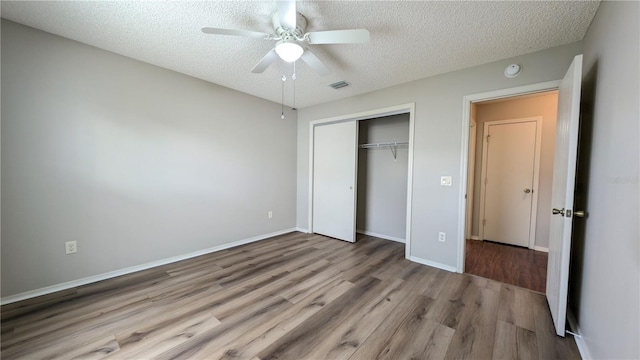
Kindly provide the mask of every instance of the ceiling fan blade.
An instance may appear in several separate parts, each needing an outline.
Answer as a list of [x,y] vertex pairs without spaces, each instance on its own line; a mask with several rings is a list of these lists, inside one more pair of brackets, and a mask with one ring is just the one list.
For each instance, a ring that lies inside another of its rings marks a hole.
[[332,72],[328,67],[327,68],[318,57],[306,48],[301,57],[302,60],[311,68],[320,75],[323,76],[327,75]]
[[227,29],[207,27],[203,27],[202,32],[207,34],[230,35],[247,37],[252,38],[269,39],[273,36],[270,34],[247,30],[243,30]]
[[305,36],[309,44],[343,44],[366,43],[370,41],[370,34],[368,30],[364,29],[353,29],[349,30],[342,30],[320,31],[307,33]]
[[296,4],[295,0],[289,0],[287,1],[277,1],[278,13],[280,24],[282,28],[287,29],[296,30],[296,21],[297,15],[296,8]]
[[278,57],[278,56],[275,51],[275,49],[273,49],[267,53],[254,67],[251,71],[253,73],[261,73],[265,71]]

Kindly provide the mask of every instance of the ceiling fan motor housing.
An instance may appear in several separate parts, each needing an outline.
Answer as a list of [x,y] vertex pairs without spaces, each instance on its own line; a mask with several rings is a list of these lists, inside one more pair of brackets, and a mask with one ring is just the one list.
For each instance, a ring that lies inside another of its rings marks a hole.
[[307,22],[306,18],[300,13],[296,13],[296,29],[286,29],[281,26],[279,17],[277,11],[272,18],[272,24],[275,32],[280,38],[286,39],[287,37],[294,38],[301,41],[305,33]]

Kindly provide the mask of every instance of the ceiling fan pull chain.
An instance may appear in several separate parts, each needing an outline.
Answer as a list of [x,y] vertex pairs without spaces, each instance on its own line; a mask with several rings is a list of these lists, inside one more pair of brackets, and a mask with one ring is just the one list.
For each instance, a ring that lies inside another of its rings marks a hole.
[[293,69],[292,80],[294,80],[295,82],[296,78],[296,62],[293,62]]
[[296,108],[296,96],[295,98],[296,92],[296,83],[295,81],[297,76],[296,75],[296,62],[293,62],[293,73],[292,77],[293,83],[293,110],[297,109]]
[[283,79],[282,85],[282,89],[281,106],[281,119],[285,120],[284,109],[284,81]]
[[283,62],[283,68],[281,80],[282,80],[281,105],[281,119],[283,120],[285,119],[284,110],[284,84],[286,80],[285,71],[285,65]]
[[286,80],[286,74],[285,76],[286,70],[286,64],[287,63],[283,62],[282,73],[282,81],[285,82]]

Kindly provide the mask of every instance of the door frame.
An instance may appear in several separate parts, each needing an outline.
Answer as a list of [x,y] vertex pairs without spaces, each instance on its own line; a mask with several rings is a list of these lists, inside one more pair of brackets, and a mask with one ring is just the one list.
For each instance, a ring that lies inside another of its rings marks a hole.
[[484,122],[483,129],[483,142],[482,153],[480,197],[479,206],[479,236],[480,240],[484,240],[484,231],[485,225],[483,221],[485,213],[486,189],[486,185],[483,181],[486,177],[486,167],[488,159],[488,151],[485,139],[489,126],[494,125],[498,125],[511,124],[534,121],[536,125],[534,160],[534,169],[532,185],[532,198],[528,247],[530,249],[534,249],[535,245],[535,228],[537,217],[539,174],[541,147],[542,116],[512,119],[489,121]]
[[411,252],[411,224],[412,194],[414,145],[415,111],[415,103],[408,103],[384,108],[374,109],[357,113],[341,115],[310,121],[309,130],[309,177],[308,200],[308,216],[309,232],[313,234],[313,189],[314,149],[314,130],[316,126],[342,122],[366,120],[374,118],[389,116],[408,113],[409,117],[408,162],[407,193],[406,232],[405,239],[405,257],[409,259]]
[[477,131],[477,122],[472,118],[470,118],[468,156],[467,182],[466,197],[466,205],[467,207],[466,212],[465,239],[473,239],[472,227],[474,200],[474,189],[475,183],[474,179],[475,169],[476,145]]
[[550,81],[487,92],[472,94],[463,96],[462,103],[462,117],[460,173],[459,204],[458,224],[457,255],[457,272],[464,273],[465,246],[466,204],[465,193],[466,195],[468,160],[469,134],[471,107],[472,103],[503,98],[509,97],[543,92],[557,90],[560,84],[560,80]]

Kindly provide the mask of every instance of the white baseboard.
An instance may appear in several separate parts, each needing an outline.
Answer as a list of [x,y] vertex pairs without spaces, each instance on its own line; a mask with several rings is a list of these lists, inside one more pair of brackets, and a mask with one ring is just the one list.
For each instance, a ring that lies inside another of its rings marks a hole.
[[108,279],[176,262],[211,253],[266,239],[276,236],[286,234],[298,230],[293,228],[283,230],[236,241],[189,253],[126,268],[84,278],[54,285],[9,296],[0,298],[0,305],[3,305],[40,296]]
[[305,233],[310,233],[309,229],[299,228],[301,227],[297,227],[293,230],[295,231]]
[[364,230],[356,229],[356,232],[362,234],[366,235],[393,241],[403,243],[405,243],[405,239],[377,233],[372,232]]
[[534,250],[537,251],[544,252],[548,253],[549,251],[550,250],[546,247],[536,246],[534,246]]
[[567,309],[567,319],[572,332],[579,335],[577,336],[573,336],[582,359],[593,359],[591,356],[586,344],[582,338],[580,329],[575,317],[570,309]]
[[431,261],[420,258],[413,256],[409,256],[408,260],[425,265],[437,268],[451,272],[457,272],[457,269],[454,267],[436,262]]
[[477,240],[479,241],[480,239],[478,235],[473,235],[469,238],[472,240]]

